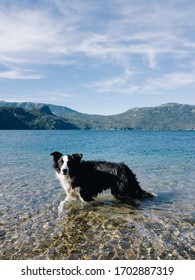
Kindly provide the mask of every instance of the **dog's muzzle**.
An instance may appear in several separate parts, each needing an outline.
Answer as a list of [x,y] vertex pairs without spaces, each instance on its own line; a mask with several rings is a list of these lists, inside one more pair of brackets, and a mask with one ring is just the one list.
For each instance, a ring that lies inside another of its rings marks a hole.
[[68,173],[68,169],[63,169],[62,171],[63,175],[67,175]]

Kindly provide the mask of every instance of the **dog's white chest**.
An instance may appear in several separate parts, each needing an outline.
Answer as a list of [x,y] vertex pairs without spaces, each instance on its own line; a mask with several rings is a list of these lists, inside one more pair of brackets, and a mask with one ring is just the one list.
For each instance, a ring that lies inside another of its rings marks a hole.
[[68,192],[69,194],[72,188],[71,184],[71,180],[69,176],[62,175],[56,172],[56,175],[59,180],[61,183],[61,184],[65,191],[68,196]]
[[83,203],[84,201],[80,194],[80,187],[78,187],[72,188],[71,179],[69,176],[70,175],[62,175],[56,172],[56,175],[57,177],[60,181],[62,186],[66,193],[66,197],[65,201],[72,201],[76,199],[77,198],[79,198]]

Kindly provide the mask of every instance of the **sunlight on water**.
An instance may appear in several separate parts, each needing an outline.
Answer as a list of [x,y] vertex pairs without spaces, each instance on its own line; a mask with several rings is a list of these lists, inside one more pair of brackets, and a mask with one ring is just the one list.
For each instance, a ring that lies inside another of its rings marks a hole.
[[[1,172],[0,183],[0,259],[7,259],[193,259],[195,255],[194,241],[195,204],[194,206],[195,188],[195,133],[188,131],[156,132],[142,131],[0,131],[0,150],[1,154],[0,167]],[[59,215],[57,209],[60,202],[66,196],[56,179],[49,154],[56,150],[66,153],[80,152],[84,154],[84,159],[102,159],[112,161],[124,161],[136,174],[143,189],[156,193],[157,197],[143,201],[135,200],[124,204],[115,199],[107,192],[98,197],[96,201],[83,205],[77,202],[66,206],[63,213]]]

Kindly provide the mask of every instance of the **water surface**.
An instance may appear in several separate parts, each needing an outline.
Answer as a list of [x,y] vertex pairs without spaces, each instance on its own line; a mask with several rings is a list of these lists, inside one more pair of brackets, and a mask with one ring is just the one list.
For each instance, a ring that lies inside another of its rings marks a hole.
[[[0,224],[0,259],[7,259],[195,259],[195,229],[194,225],[195,219],[195,131],[189,131],[51,131],[0,131]],[[156,193],[157,197],[143,201],[135,200],[129,203],[121,203],[115,199],[107,192],[98,197],[96,201],[83,206],[77,202],[66,207],[61,215],[58,214],[57,208],[60,202],[66,196],[55,177],[50,153],[57,150],[66,153],[83,153],[83,159],[88,160],[94,159],[125,162],[136,174],[143,189]]]

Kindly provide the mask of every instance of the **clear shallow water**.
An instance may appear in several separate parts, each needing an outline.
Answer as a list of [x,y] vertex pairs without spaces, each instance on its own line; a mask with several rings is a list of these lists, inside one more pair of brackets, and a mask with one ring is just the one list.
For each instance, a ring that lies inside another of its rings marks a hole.
[[[195,259],[195,199],[195,131],[48,131],[0,131],[0,259]],[[96,159],[102,159],[112,161],[124,161],[137,175],[143,189],[156,193],[156,198],[143,201],[135,200],[128,204],[124,204],[114,199],[108,192],[98,197],[97,201],[84,206],[78,203],[67,206],[64,210],[63,214],[59,215],[57,209],[60,202],[66,196],[55,177],[52,165],[52,158],[48,155],[56,150],[68,153],[82,152],[85,160]]]

